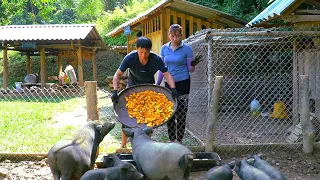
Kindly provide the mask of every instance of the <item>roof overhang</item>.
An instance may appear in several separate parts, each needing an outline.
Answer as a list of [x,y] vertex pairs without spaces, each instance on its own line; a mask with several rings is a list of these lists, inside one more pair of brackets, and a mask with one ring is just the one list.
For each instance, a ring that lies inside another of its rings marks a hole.
[[[284,20],[290,23],[295,23],[296,21],[292,19],[300,18],[300,20],[304,20],[305,16],[305,15],[309,15],[311,17],[309,20],[311,19],[318,21],[317,18],[314,18],[317,15],[320,15],[318,10],[306,10],[296,9],[303,3],[308,4],[317,8],[318,9],[320,9],[320,2],[317,0],[276,0],[254,18],[247,24],[246,25],[247,27],[256,26],[265,26],[267,27],[269,22],[273,20],[282,18]],[[289,18],[294,16],[298,16],[297,17],[291,18]],[[302,19],[301,15],[303,15],[304,16]],[[310,15],[315,16],[313,17]]]
[[213,22],[219,24],[223,24],[231,28],[244,27],[245,22],[229,14],[210,8],[190,2],[182,0],[162,0],[161,2],[134,18],[122,24],[118,27],[105,35],[113,37],[118,35],[124,31],[124,27],[128,26],[132,29],[138,26],[147,19],[154,17],[158,13],[160,13],[162,8],[168,8],[185,14],[190,15],[209,22]]
[[[38,51],[40,47],[45,47],[49,51],[56,51],[60,48],[71,48],[75,47],[94,48],[103,50],[107,49],[107,46],[102,39],[97,30],[93,24],[49,24],[47,25],[20,25],[0,26],[0,41],[5,42],[8,49],[11,50],[26,52]],[[1,43],[1,48],[3,48]]]

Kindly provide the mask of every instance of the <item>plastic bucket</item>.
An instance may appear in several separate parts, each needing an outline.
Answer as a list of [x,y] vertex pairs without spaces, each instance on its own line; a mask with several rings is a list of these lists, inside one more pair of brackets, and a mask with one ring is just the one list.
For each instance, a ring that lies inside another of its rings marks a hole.
[[16,91],[18,92],[22,92],[22,82],[15,82]]

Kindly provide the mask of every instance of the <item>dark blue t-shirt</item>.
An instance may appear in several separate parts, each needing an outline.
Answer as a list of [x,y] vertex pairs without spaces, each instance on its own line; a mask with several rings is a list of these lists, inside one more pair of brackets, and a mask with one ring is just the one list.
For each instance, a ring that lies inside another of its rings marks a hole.
[[152,52],[150,52],[150,54],[148,58],[148,61],[146,65],[142,65],[139,60],[138,53],[137,51],[132,51],[132,52],[125,56],[119,68],[122,72],[125,72],[128,67],[129,69],[129,79],[128,84],[129,86],[148,83],[153,84],[155,83],[154,76],[155,73],[159,70],[163,73],[168,71],[167,66],[166,68],[162,60],[159,56]]

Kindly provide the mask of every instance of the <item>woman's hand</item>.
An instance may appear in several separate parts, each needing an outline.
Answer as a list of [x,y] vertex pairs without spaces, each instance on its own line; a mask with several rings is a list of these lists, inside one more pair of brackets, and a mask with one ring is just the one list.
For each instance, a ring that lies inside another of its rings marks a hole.
[[192,66],[195,66],[200,62],[203,60],[202,57],[202,55],[198,55],[194,58],[193,62],[192,60],[190,65]]

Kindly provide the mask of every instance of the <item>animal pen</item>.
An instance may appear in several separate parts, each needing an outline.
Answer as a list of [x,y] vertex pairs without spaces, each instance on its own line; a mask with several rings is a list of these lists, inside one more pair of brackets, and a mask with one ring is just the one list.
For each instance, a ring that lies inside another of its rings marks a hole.
[[[308,126],[316,135],[314,141],[319,141],[319,131],[320,103],[319,98],[320,38],[320,27],[312,27],[308,28],[284,27],[280,28],[265,29],[261,28],[251,29],[245,28],[216,30],[210,29],[202,30],[184,41],[193,47],[194,55],[202,54],[206,59],[196,67],[196,71],[191,76],[191,90],[189,100],[189,107],[187,119],[187,128],[205,144],[206,138],[206,130],[208,122],[212,121],[212,113],[207,113],[214,111],[209,107],[212,90],[215,86],[214,81],[217,76],[223,76],[222,88],[217,117],[214,123],[214,147],[222,146],[218,150],[234,150],[241,146],[248,150],[272,149],[279,145],[289,146],[293,144],[299,144],[293,148],[301,147],[302,135],[301,120],[304,128],[305,123],[301,119],[303,115],[301,109],[307,110],[307,123],[311,121],[313,125]],[[310,102],[310,106],[301,105],[302,101],[299,78],[300,75],[309,75],[310,96],[306,102]],[[253,102],[258,102],[258,113],[252,111]]]

